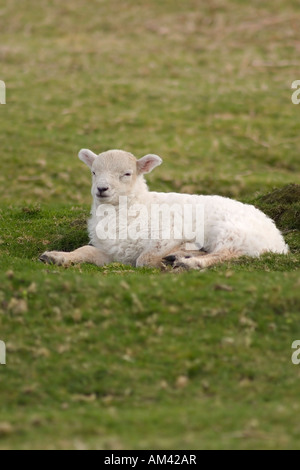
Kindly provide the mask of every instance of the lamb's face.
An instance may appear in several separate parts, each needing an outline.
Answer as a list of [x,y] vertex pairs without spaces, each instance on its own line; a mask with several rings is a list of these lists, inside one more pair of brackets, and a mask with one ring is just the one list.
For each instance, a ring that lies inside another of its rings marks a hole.
[[87,164],[91,170],[92,174],[92,195],[96,203],[118,204],[120,196],[130,196],[134,191],[135,186],[140,179],[143,178],[143,174],[150,172],[156,166],[162,163],[161,158],[155,155],[147,155],[138,161],[132,154],[121,150],[112,150],[97,155],[89,150],[81,150],[78,157]]
[[129,153],[121,151],[112,151],[100,154],[95,160],[91,168],[92,174],[92,196],[101,203],[114,203],[118,202],[120,196],[129,196],[136,181],[137,175],[137,160]]

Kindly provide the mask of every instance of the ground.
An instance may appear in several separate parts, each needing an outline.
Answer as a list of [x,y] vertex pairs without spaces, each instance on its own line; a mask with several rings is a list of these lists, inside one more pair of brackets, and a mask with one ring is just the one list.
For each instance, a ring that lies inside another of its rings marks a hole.
[[[0,77],[7,85],[7,104],[0,106],[1,131],[0,214],[0,339],[7,343],[7,366],[0,365],[0,449],[64,448],[89,449],[275,449],[300,448],[299,399],[300,365],[291,364],[292,342],[300,338],[300,268],[299,107],[291,103],[291,83],[299,78],[299,47],[300,9],[297,1],[195,1],[102,1],[76,2],[7,0],[0,10]],[[63,269],[38,263],[40,253],[53,249],[71,250],[87,242],[86,225],[90,202],[90,174],[76,156],[81,147],[99,152],[112,148],[124,148],[139,157],[147,153],[157,153],[165,163],[147,178],[152,190],[224,195],[255,204],[276,220],[292,250],[288,256],[265,255],[259,260],[245,258],[200,272],[176,273],[114,265],[101,269],[86,265]]]

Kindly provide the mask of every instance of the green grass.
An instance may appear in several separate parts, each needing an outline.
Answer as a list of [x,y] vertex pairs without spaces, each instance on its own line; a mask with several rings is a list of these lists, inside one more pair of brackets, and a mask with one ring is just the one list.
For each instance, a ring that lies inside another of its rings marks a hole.
[[[0,106],[1,131],[0,214],[0,339],[7,343],[7,366],[0,366],[0,449],[83,449],[299,449],[299,391],[300,367],[291,364],[292,342],[300,338],[300,231],[300,142],[298,125],[300,108],[291,103],[291,83],[299,77],[298,33],[300,25],[300,9],[297,1],[242,1],[187,2],[150,0],[146,2],[81,0],[66,5],[56,0],[41,2],[8,0],[0,11],[0,77],[7,85],[7,106]],[[86,264],[65,269],[38,263],[38,256],[47,249],[72,250],[87,242],[86,224],[90,201],[90,175],[76,156],[81,147],[99,152],[112,148],[124,148],[139,157],[149,152],[161,155],[165,164],[148,177],[151,189],[225,195],[255,204],[274,219],[292,249],[288,256],[266,255],[257,260],[244,258],[200,272],[176,273],[128,267],[116,264],[101,269]]]

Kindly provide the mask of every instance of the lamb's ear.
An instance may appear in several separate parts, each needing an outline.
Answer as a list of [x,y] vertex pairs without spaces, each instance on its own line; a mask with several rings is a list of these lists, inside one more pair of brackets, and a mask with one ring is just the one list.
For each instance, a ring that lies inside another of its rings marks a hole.
[[162,164],[163,160],[158,156],[153,154],[148,154],[137,161],[137,168],[138,174],[145,174],[150,172],[156,167]]
[[86,149],[81,149],[78,155],[79,159],[83,161],[87,166],[91,168],[94,162],[94,161],[97,157],[97,155],[90,150]]

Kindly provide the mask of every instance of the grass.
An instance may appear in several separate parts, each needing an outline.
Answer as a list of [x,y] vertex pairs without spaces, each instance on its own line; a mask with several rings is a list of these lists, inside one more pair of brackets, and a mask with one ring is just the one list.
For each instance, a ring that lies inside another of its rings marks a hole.
[[[150,0],[145,2],[96,1],[63,4],[57,0],[39,2],[8,0],[0,11],[0,77],[7,85],[7,106],[0,106],[1,131],[0,216],[0,337],[7,345],[7,366],[0,366],[0,449],[197,449],[299,449],[299,367],[291,364],[292,342],[300,337],[299,311],[300,226],[299,163],[300,139],[298,135],[299,108],[291,103],[291,83],[298,78],[300,9],[297,1],[215,1],[203,4],[194,0],[183,2]],[[139,156],[152,152],[162,156],[165,164],[149,176],[149,185],[156,190],[225,195],[255,204],[276,220],[292,250],[288,256],[266,255],[257,260],[245,258],[200,272],[176,274],[149,269],[137,269],[116,264],[101,269],[87,265],[63,269],[38,263],[38,254],[51,249],[73,250],[87,241],[86,226],[90,201],[90,176],[75,155],[84,147],[100,152],[109,148],[123,148]]]

